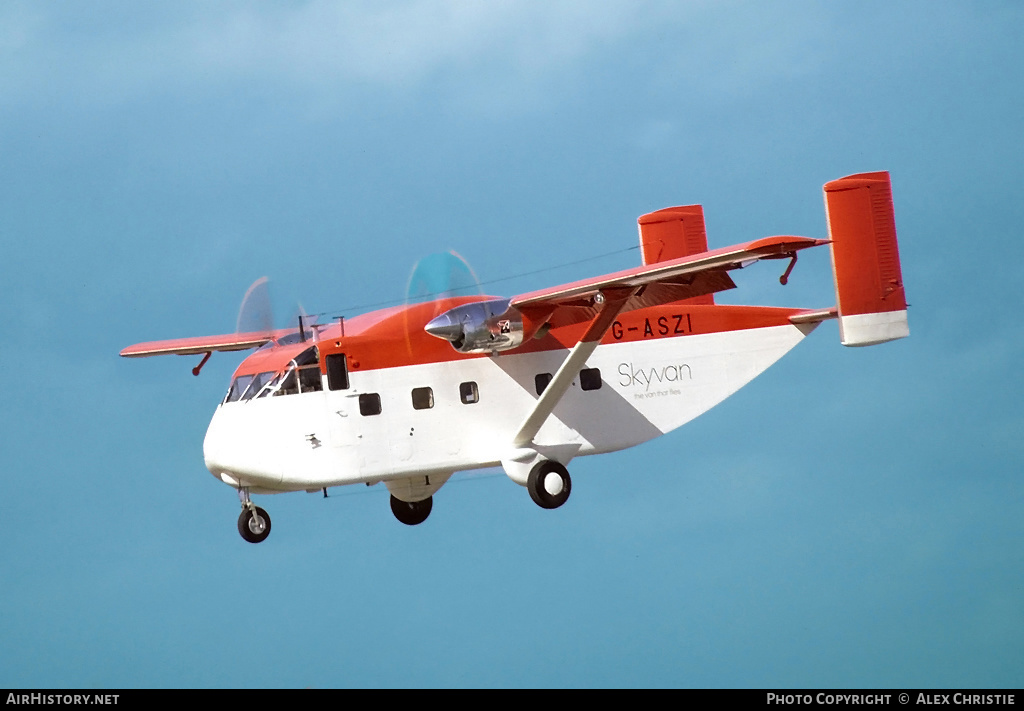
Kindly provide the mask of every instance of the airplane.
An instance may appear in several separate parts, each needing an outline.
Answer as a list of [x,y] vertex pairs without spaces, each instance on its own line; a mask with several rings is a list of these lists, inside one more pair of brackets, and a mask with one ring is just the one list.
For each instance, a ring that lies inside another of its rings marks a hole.
[[[210,422],[203,446],[205,465],[214,477],[237,490],[242,509],[237,526],[243,540],[258,544],[270,535],[271,518],[250,496],[297,491],[318,492],[342,485],[385,483],[393,515],[403,524],[419,525],[430,515],[434,495],[456,472],[499,467],[543,509],[564,506],[573,487],[567,466],[577,457],[623,450],[672,431],[715,406],[771,366],[825,320],[837,318],[843,346],[873,345],[907,337],[909,332],[889,173],[875,172],[847,176],[823,185],[829,239],[781,235],[709,251],[701,205],[665,208],[639,217],[641,266],[514,296],[451,296],[388,308],[321,325],[299,322],[298,329],[268,330],[142,343],[121,350],[121,357],[204,354],[196,375],[214,351],[256,350],[241,362]],[[780,282],[785,285],[802,249],[830,245],[836,296],[835,307],[814,309],[716,304],[714,294],[736,286],[729,273],[762,260],[790,260]]]

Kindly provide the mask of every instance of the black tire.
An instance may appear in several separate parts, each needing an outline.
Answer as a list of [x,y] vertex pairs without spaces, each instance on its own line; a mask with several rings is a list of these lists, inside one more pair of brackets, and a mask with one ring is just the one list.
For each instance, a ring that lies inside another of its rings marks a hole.
[[[536,504],[545,509],[554,509],[563,505],[568,499],[571,492],[571,479],[567,470],[564,466],[557,462],[549,460],[545,460],[535,465],[528,476],[527,487],[531,497]],[[548,476],[554,474],[560,476],[562,481],[562,490],[556,494],[549,493],[544,486],[544,482]]]
[[269,535],[271,528],[271,521],[269,516],[265,510],[259,507],[254,507],[254,512],[264,523],[262,530],[252,521],[252,514],[249,509],[244,507],[238,519],[238,530],[243,539],[251,543],[259,543],[265,540]]
[[432,497],[428,497],[420,501],[414,502],[408,502],[400,500],[393,495],[389,498],[392,511],[396,519],[406,525],[417,525],[426,520],[432,509]]

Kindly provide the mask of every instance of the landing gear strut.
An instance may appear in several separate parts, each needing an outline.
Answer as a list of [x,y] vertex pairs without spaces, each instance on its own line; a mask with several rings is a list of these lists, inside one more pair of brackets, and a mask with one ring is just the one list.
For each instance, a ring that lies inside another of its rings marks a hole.
[[239,489],[239,497],[242,503],[242,511],[238,519],[238,530],[243,539],[251,543],[260,543],[268,537],[271,529],[271,519],[265,510],[253,504],[246,489]]
[[397,520],[407,525],[416,525],[421,523],[426,520],[432,509],[432,497],[428,497],[420,501],[412,502],[402,501],[393,495],[389,498],[392,511]]
[[571,479],[567,470],[562,464],[549,460],[544,460],[535,465],[528,476],[527,487],[533,501],[541,507],[547,509],[558,508],[566,502],[571,492]]

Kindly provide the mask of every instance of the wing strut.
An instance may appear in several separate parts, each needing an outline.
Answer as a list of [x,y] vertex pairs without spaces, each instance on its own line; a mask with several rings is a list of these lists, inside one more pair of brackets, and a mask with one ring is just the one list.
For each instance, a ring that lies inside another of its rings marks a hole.
[[212,351],[207,351],[204,356],[200,363],[192,369],[192,374],[197,377],[203,367],[208,361],[212,355]]
[[544,390],[533,409],[523,421],[513,439],[513,447],[520,448],[529,445],[560,400],[568,390],[579,371],[593,352],[622,309],[638,288],[613,288],[597,292],[594,298],[595,305],[600,305],[600,309],[591,322],[581,339],[572,349]]

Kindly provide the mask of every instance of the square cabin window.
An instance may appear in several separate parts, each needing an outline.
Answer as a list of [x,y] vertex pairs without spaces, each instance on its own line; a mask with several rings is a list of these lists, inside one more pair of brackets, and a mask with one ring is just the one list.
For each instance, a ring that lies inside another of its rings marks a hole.
[[432,391],[431,387],[422,387],[412,389],[412,402],[414,409],[419,410],[429,409],[433,407],[434,403]]
[[597,368],[586,368],[581,370],[579,375],[581,388],[586,391],[600,389],[602,385],[601,371]]
[[473,404],[479,402],[479,395],[477,383],[472,381],[460,383],[460,398],[463,404]]
[[540,396],[551,381],[553,377],[551,373],[542,373],[535,376],[535,387],[537,395]]
[[381,405],[380,394],[374,393],[359,394],[359,406],[361,415],[368,416],[378,415],[382,412]]

